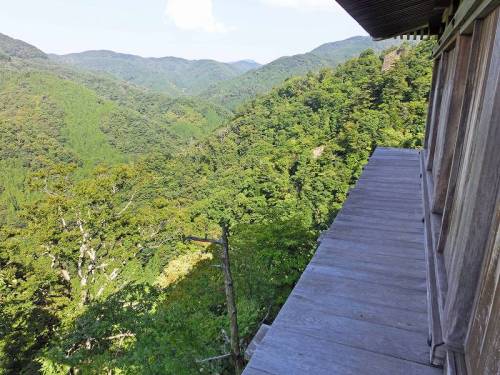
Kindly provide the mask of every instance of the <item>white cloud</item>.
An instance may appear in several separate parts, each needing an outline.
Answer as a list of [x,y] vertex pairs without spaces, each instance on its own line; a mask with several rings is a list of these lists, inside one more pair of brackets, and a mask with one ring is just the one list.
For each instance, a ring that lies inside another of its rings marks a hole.
[[334,0],[261,0],[263,3],[274,6],[279,7],[293,8],[297,9],[308,10],[316,10],[337,11],[341,9],[340,5]]
[[225,32],[229,29],[224,25],[216,20],[213,13],[213,4],[212,0],[167,0],[166,9],[166,16],[179,28],[185,30],[200,30],[208,32]]

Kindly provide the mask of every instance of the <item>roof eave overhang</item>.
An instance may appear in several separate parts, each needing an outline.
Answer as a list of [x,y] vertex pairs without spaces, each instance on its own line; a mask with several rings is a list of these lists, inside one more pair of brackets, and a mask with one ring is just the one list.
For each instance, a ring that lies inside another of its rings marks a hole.
[[336,0],[375,40],[379,40],[386,39],[403,35],[438,35],[442,30],[442,22],[443,14],[450,5],[451,0],[381,0],[377,1],[361,0]]

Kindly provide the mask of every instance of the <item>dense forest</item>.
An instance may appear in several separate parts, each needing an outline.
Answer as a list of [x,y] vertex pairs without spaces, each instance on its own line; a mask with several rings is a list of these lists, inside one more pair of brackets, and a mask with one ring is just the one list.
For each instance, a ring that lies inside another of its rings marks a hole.
[[390,70],[382,70],[383,56],[370,49],[335,68],[292,78],[246,104],[235,114],[212,103],[190,99],[173,99],[113,79],[51,62],[43,53],[22,45],[0,44],[0,162],[2,173],[0,184],[0,374],[162,374],[231,374],[229,360],[201,361],[228,352],[228,324],[219,254],[215,245],[208,246],[186,241],[187,235],[220,237],[220,223],[227,223],[242,345],[247,345],[262,322],[271,323],[315,250],[317,236],[332,221],[375,146],[420,147],[424,128],[427,96],[430,88],[432,42],[422,42],[415,46],[405,45],[403,54]]

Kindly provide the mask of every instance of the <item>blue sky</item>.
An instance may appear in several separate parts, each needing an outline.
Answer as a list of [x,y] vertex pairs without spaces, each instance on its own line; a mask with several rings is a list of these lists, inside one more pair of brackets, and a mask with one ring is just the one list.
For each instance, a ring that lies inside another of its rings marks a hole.
[[332,0],[42,0],[3,0],[0,15],[0,32],[31,43],[49,53],[67,53],[93,49],[107,49],[144,56],[177,56],[191,59],[200,58],[210,58],[222,61],[234,61],[247,58],[266,63],[280,56],[306,52],[324,43],[343,39],[356,35],[366,35],[359,25]]

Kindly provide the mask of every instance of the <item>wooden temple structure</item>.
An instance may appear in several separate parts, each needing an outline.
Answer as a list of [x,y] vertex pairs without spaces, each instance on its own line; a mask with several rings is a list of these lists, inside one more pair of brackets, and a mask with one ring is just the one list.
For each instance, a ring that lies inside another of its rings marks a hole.
[[333,374],[374,375],[413,374],[500,375],[500,149],[500,0],[336,0],[376,39],[395,37],[417,38],[434,37],[438,40],[434,53],[435,62],[424,149],[412,150],[377,148],[333,224],[323,237],[315,255],[273,323],[255,344],[244,375]]

